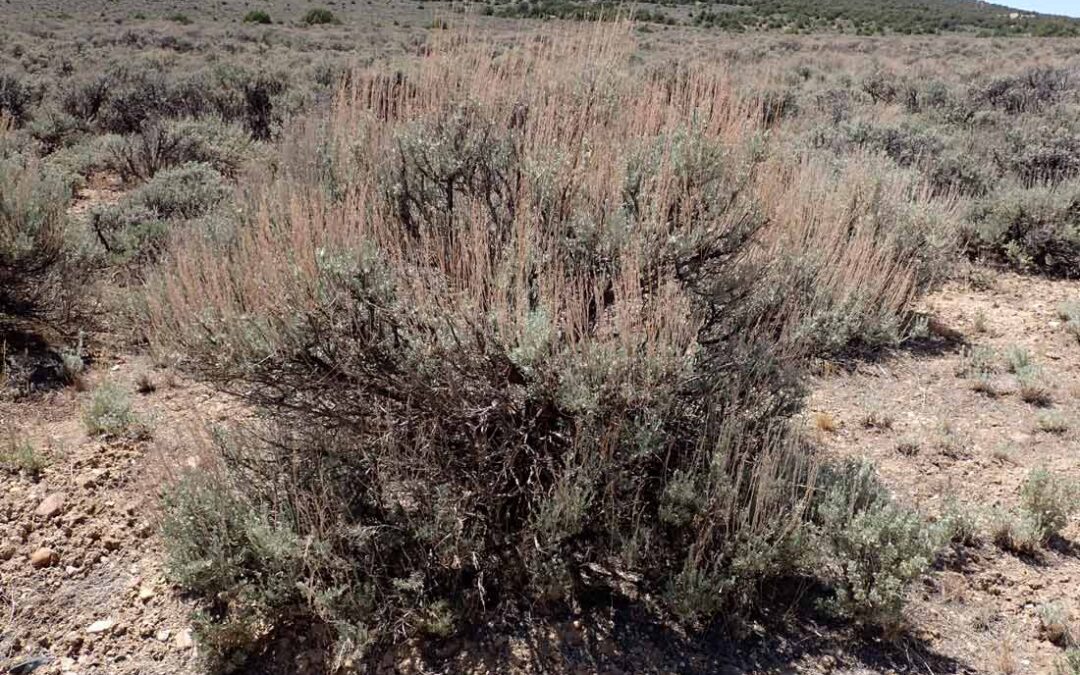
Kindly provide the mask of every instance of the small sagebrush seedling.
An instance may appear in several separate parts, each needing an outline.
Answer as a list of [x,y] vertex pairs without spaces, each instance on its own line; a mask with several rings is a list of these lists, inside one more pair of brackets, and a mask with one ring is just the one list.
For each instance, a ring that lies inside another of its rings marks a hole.
[[920,445],[918,440],[912,437],[908,437],[900,440],[897,444],[896,449],[900,454],[908,457],[912,457],[918,454],[920,449]]
[[987,314],[982,310],[978,310],[974,316],[973,325],[975,332],[980,333],[985,333],[987,330]]
[[996,362],[997,356],[992,347],[984,346],[978,346],[968,352],[967,357],[963,363],[957,370],[957,375],[961,377],[980,378],[991,376],[999,371]]
[[142,435],[144,428],[140,420],[132,409],[131,397],[123,388],[113,383],[105,383],[94,392],[91,402],[84,415],[84,420],[88,433],[93,436],[118,437],[138,432],[134,435]]
[[875,408],[866,412],[862,420],[863,427],[870,429],[885,430],[892,429],[894,422],[892,415],[883,409]]
[[22,473],[32,478],[38,477],[47,465],[45,457],[40,454],[28,440],[20,438],[13,437],[0,444],[0,469],[13,473]]
[[157,386],[149,372],[143,372],[137,377],[136,384],[136,390],[141,394],[147,395],[156,391]]
[[1075,638],[1071,618],[1067,610],[1059,602],[1043,603],[1038,610],[1038,614],[1040,621],[1040,631],[1043,637],[1050,642],[1061,647],[1069,647],[1075,645]]
[[1007,349],[1005,355],[1008,372],[1019,375],[1022,372],[1032,367],[1033,364],[1030,353],[1026,348],[1014,345]]
[[1065,416],[1058,412],[1049,411],[1039,415],[1036,422],[1036,426],[1037,430],[1045,433],[1059,434],[1063,434],[1068,430],[1069,426]]
[[1029,364],[1021,367],[1015,371],[1018,384],[1018,392],[1021,399],[1025,402],[1038,407],[1047,407],[1053,402],[1053,395],[1043,376],[1041,369]]
[[1058,317],[1063,323],[1065,331],[1078,341],[1080,341],[1080,301],[1071,301],[1060,305],[1058,313]]
[[938,532],[941,541],[967,546],[978,546],[980,539],[978,518],[972,508],[962,505],[956,499],[949,499],[945,511],[938,523]]

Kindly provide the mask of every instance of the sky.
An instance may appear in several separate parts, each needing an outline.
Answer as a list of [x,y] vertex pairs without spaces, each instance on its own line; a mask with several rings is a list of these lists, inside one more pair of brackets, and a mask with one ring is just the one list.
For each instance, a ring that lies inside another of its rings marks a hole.
[[1080,17],[1080,0],[997,0],[997,4],[1001,4],[1012,7],[1045,13],[1062,15],[1076,17]]

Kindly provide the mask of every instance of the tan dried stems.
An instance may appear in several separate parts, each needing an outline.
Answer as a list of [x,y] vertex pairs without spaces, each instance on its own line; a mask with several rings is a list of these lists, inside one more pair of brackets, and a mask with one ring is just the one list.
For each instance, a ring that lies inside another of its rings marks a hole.
[[[534,205],[546,199],[538,178],[554,180],[559,209],[581,208],[603,223],[621,204],[626,158],[651,139],[693,124],[703,135],[737,145],[756,131],[745,102],[735,99],[722,72],[690,71],[670,80],[654,77],[639,81],[620,71],[632,46],[626,24],[589,28],[586,35],[539,36],[499,55],[491,44],[465,40],[446,49],[436,47],[400,80],[376,70],[357,73],[340,94],[328,124],[308,120],[298,125],[284,151],[287,175],[279,176],[271,189],[244,204],[257,212],[239,233],[237,244],[226,259],[212,242],[184,241],[176,248],[172,270],[163,275],[162,295],[152,299],[153,333],[162,336],[182,335],[197,323],[192,317],[218,316],[222,326],[236,325],[232,317],[273,315],[277,309],[318,302],[319,258],[329,252],[377,249],[394,267],[416,271],[402,279],[409,303],[416,307],[454,305],[453,316],[494,316],[509,341],[521,336],[528,313],[530,281],[522,276],[527,260],[555,255],[555,244],[534,208],[516,210],[509,225],[514,246],[511,256],[493,244],[494,228],[485,205],[471,204],[461,219],[463,230],[448,247],[440,233],[420,232],[417,238],[404,237],[379,206],[379,163],[395,151],[396,133],[405,125],[438,117],[467,101],[469,106],[511,127],[522,116],[521,154],[547,163],[536,171],[555,175],[519,176],[514,187],[516,204]],[[638,307],[639,317],[623,312],[610,318],[610,337],[629,349],[653,349],[664,339],[678,355],[688,349],[696,330],[678,290],[667,286],[646,303],[638,280],[655,261],[640,259],[648,245],[665,235],[665,218],[671,208],[694,209],[693,198],[668,165],[657,172],[647,189],[646,219],[619,243],[618,257],[627,262],[613,281],[619,308]],[[543,308],[560,322],[559,332],[572,340],[581,335],[588,306],[596,300],[601,280],[567,271],[557,262],[539,284]],[[315,166],[290,160],[318,143],[332,160],[346,166],[351,180],[340,204],[328,204]],[[701,223],[702,235],[725,224]],[[649,337],[643,343],[635,338],[641,330]]]

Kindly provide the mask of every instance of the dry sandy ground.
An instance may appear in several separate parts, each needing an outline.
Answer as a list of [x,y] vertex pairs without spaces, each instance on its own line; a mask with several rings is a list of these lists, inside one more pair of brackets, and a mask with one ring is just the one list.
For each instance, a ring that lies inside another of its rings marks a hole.
[[[819,377],[808,407],[807,422],[831,454],[869,456],[899,498],[930,515],[942,514],[950,500],[971,508],[985,529],[995,506],[1006,510],[1018,505],[1020,486],[1032,468],[1041,467],[1080,480],[1077,439],[1080,435],[1080,343],[1063,329],[1057,310],[1063,302],[1080,300],[1079,283],[997,274],[988,290],[952,285],[926,299],[926,310],[968,344],[940,345],[929,353],[907,352],[882,363],[858,365],[853,372]],[[985,540],[929,577],[912,609],[913,621],[931,646],[982,673],[1050,673],[1062,650],[1043,638],[1038,611],[1044,603],[1059,603],[1075,617],[1080,617],[1080,556],[1069,542],[1027,560],[1000,550]],[[1026,348],[1044,374],[1053,399],[1049,407],[1038,407],[1020,400],[1015,377],[1006,372],[1006,354],[1014,347]],[[993,349],[1000,372],[991,377],[994,395],[975,391],[973,379],[960,376],[971,352],[981,347]],[[1039,419],[1054,415],[1069,427],[1062,433],[1039,431]],[[867,426],[868,414],[891,421],[891,428]],[[1080,533],[1075,524],[1066,531],[1068,541]]]
[[[0,669],[42,657],[37,673],[199,673],[197,649],[190,639],[189,607],[163,577],[161,545],[155,530],[155,487],[168,467],[192,462],[190,435],[236,415],[239,408],[227,398],[157,368],[145,358],[100,354],[81,391],[72,387],[21,401],[0,401],[0,427],[21,434],[49,459],[40,478],[0,473]],[[990,289],[955,283],[926,299],[926,310],[961,337],[818,376],[804,422],[829,454],[870,456],[895,494],[933,518],[950,500],[969,505],[985,519],[995,506],[1015,507],[1021,482],[1038,465],[1080,480],[1077,446],[1080,423],[1080,343],[1064,331],[1056,313],[1061,302],[1080,299],[1080,284],[994,273]],[[539,658],[527,640],[497,636],[455,646],[456,655],[438,669],[444,672],[803,672],[1046,673],[1063,652],[1043,634],[1038,612],[1044,603],[1059,603],[1080,618],[1080,557],[1067,541],[1030,559],[1003,552],[987,539],[948,558],[914,590],[910,612],[918,653],[871,660],[812,626],[784,659],[767,658],[779,641],[750,638],[755,646],[736,656],[720,647],[689,649],[689,657],[642,658],[635,646],[666,642],[663,633],[638,634],[619,625],[627,615],[614,608],[606,619],[583,626],[571,622],[549,623]],[[87,435],[82,415],[95,387],[108,380],[132,389],[148,375],[157,389],[135,396],[135,409],[152,427],[152,440],[103,442]],[[1014,377],[1004,370],[1005,352],[1012,346],[1025,347],[1044,372],[1054,403],[1047,409],[1020,401]],[[978,392],[961,373],[971,348],[992,347],[1002,368],[993,380],[996,396]],[[383,672],[431,672],[413,659],[396,657],[384,663]],[[1038,419],[1048,413],[1058,414],[1069,428],[1062,434],[1038,431]],[[45,547],[54,553],[38,568],[30,557]],[[281,672],[302,671],[302,664],[292,661]],[[605,657],[612,650],[625,650],[620,659]],[[1066,540],[1080,535],[1074,524]],[[879,425],[865,425],[870,412]]]

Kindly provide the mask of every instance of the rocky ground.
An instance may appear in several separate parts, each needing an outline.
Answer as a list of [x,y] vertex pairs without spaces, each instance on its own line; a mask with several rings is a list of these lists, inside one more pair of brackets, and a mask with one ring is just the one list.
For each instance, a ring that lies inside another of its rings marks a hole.
[[[1080,432],[1080,343],[1064,329],[1057,312],[1063,303],[1080,299],[1080,284],[1003,274],[980,275],[980,289],[955,283],[926,299],[926,310],[952,339],[933,341],[878,363],[858,364],[852,372],[831,373],[818,379],[807,412],[807,424],[830,454],[866,456],[875,461],[884,479],[902,500],[933,516],[947,511],[950,501],[969,511],[981,523],[981,540],[929,577],[912,610],[914,624],[930,646],[977,671],[991,673],[1050,673],[1063,651],[1049,640],[1040,615],[1048,605],[1059,605],[1067,615],[1080,618],[1080,558],[1073,543],[1080,531],[1074,524],[1056,546],[1030,558],[1004,552],[991,542],[988,531],[996,511],[1016,507],[1022,482],[1033,468],[1040,467],[1080,480],[1077,439]],[[1027,350],[1035,367],[1041,370],[1050,399],[1041,405],[1022,401],[1016,376],[1008,372],[1008,355],[1017,348]],[[995,370],[985,383],[966,372],[975,353],[990,355]]]
[[[1080,532],[1074,524],[1054,547],[1029,558],[1002,551],[987,535],[995,508],[1015,507],[1020,485],[1031,469],[1040,466],[1080,479],[1076,456],[1080,419],[1080,343],[1062,327],[1057,308],[1066,301],[1080,299],[1080,284],[980,271],[979,284],[953,283],[924,301],[937,337],[875,362],[828,368],[817,378],[804,421],[828,454],[872,457],[896,495],[932,517],[944,513],[952,502],[965,506],[980,520],[983,537],[943,561],[913,594],[911,634],[898,644],[854,649],[843,630],[799,619],[789,632],[754,623],[738,645],[718,639],[703,645],[657,625],[636,624],[635,608],[615,605],[586,619],[533,617],[526,626],[500,626],[488,635],[451,644],[433,659],[398,653],[383,661],[381,672],[611,672],[1050,673],[1062,652],[1044,626],[1045,606],[1058,605],[1069,615],[1080,616],[1080,558],[1071,542]],[[197,462],[195,435],[239,413],[234,401],[154,365],[147,357],[121,355],[102,348],[78,386],[0,402],[0,429],[23,447],[32,447],[41,465],[38,473],[7,467],[0,490],[0,667],[11,673],[200,673],[187,604],[163,577],[161,544],[156,535],[156,487],[174,468]],[[148,431],[142,437],[106,440],[89,435],[83,416],[95,390],[109,381],[134,393],[134,410]],[[1041,406],[1021,401],[1016,377],[1007,371],[1008,353],[1024,347],[1042,374],[1050,399]],[[974,351],[990,356],[996,372],[986,382],[969,376]],[[291,654],[283,673],[307,670],[304,654]]]

